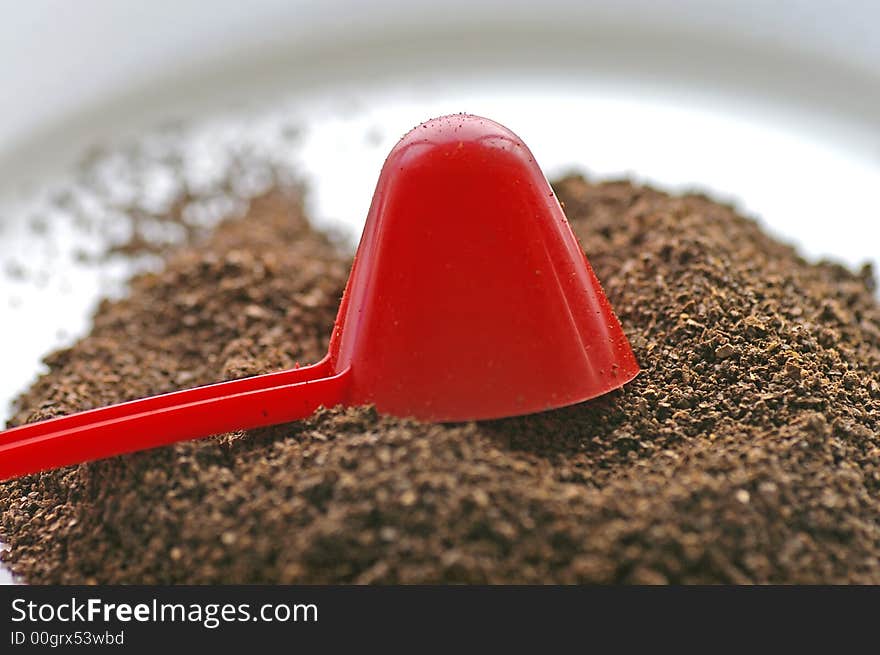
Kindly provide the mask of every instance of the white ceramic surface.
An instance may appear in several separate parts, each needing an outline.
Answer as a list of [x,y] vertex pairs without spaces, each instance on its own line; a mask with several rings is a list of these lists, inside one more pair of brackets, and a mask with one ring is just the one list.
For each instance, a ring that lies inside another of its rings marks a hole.
[[[28,3],[0,2],[0,79],[4,87],[0,117],[0,266],[35,274],[0,276],[2,316],[0,418],[7,416],[8,401],[34,378],[43,354],[85,332],[94,302],[105,293],[121,293],[132,263],[121,259],[97,266],[79,267],[76,254],[94,241],[123,240],[125,227],[100,198],[89,207],[103,217],[99,233],[85,236],[47,198],[72,186],[74,163],[89,145],[150,137],[151,149],[136,171],[105,166],[106,182],[137,178],[139,203],[160,203],[174,191],[160,162],[170,151],[185,158],[194,184],[209,188],[226,153],[246,146],[253,158],[308,177],[312,212],[322,224],[340,227],[354,240],[359,232],[381,162],[394,141],[411,126],[432,115],[461,111],[488,115],[508,125],[528,143],[549,175],[576,168],[602,176],[626,174],[676,189],[697,187],[734,201],[812,256],[833,256],[852,265],[878,259],[880,162],[880,6],[876,3],[651,1],[514,3],[510,2],[274,2],[189,1],[142,3],[85,0],[75,3],[38,0]],[[192,124],[173,142],[156,135],[156,126],[181,117]],[[32,228],[35,213],[48,220],[50,237]]]

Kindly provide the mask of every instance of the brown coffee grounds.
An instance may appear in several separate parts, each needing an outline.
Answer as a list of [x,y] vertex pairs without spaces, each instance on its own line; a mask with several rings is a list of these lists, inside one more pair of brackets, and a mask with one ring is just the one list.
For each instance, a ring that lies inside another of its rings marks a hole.
[[[371,408],[322,410],[310,420],[259,432],[226,435],[20,479],[0,486],[2,538],[11,546],[6,558],[15,572],[34,583],[385,582],[845,582],[880,583],[880,313],[870,269],[855,275],[834,264],[811,265],[731,209],[695,195],[677,198],[625,183],[592,184],[574,176],[557,184],[558,193],[635,348],[644,372],[623,390],[578,406],[534,416],[475,424],[431,425],[379,416]],[[277,193],[256,201],[247,217],[221,225],[204,245],[171,255],[164,272],[136,278],[129,298],[100,306],[91,336],[47,359],[52,370],[20,399],[13,424],[187,386],[314,361],[323,355],[350,261],[306,223],[296,198]]]

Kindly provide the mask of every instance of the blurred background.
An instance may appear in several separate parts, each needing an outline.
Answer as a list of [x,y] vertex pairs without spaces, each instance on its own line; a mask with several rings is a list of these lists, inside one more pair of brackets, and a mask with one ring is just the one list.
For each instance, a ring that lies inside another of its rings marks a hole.
[[[318,135],[305,166],[316,185],[316,211],[323,217],[354,223],[361,218],[384,151],[406,129],[433,114],[458,111],[488,114],[519,132],[551,174],[569,164],[603,175],[629,174],[670,186],[698,186],[738,201],[815,254],[837,254],[853,264],[874,255],[864,237],[850,240],[846,230],[875,222],[877,205],[867,183],[876,182],[880,145],[880,4],[867,0],[828,3],[817,0],[650,0],[513,2],[497,0],[447,0],[442,3],[393,0],[261,0],[245,3],[228,0],[163,0],[147,3],[106,0],[36,0],[26,3],[6,2],[0,29],[0,77],[5,85],[0,117],[0,191],[20,190],[23,183],[40,183],[75,162],[87,147],[179,119],[201,119],[225,111],[282,108]],[[353,152],[368,137],[377,153],[366,161]],[[355,192],[339,194],[340,179]]]
[[98,298],[123,293],[127,275],[158,264],[148,253],[122,252],[137,228],[160,245],[183,237],[160,218],[183,193],[193,202],[186,221],[206,228],[279,180],[306,180],[309,210],[317,222],[340,231],[353,244],[359,234],[382,161],[394,142],[409,128],[431,116],[462,111],[486,115],[510,127],[527,142],[550,177],[576,170],[601,178],[627,176],[672,190],[698,189],[734,204],[812,258],[832,257],[854,267],[879,258],[880,229],[880,3],[869,0],[742,0],[484,1],[222,0],[158,0],[150,3],[112,0],[0,0],[0,305],[2,312],[0,419],[8,417],[9,402],[41,371],[40,357],[84,333]]

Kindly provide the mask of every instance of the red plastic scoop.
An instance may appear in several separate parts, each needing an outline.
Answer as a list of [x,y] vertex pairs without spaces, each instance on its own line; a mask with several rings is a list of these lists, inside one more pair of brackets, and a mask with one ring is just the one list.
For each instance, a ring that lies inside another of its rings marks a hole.
[[166,394],[18,427],[0,433],[0,479],[224,432],[283,423],[307,417],[319,406],[374,404],[380,412],[432,421],[450,421],[497,418],[546,410],[584,401],[622,386],[638,374],[638,366],[626,338],[549,185],[527,147],[512,132],[492,121],[467,114],[431,119],[405,135],[385,161],[333,332],[328,355],[316,365]]

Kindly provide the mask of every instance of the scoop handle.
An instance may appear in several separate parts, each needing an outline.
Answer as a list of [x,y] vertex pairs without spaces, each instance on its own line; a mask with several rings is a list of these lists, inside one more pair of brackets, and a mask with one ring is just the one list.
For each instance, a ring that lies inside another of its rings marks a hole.
[[194,388],[123,403],[24,425],[0,432],[0,481],[41,471],[236,430],[250,429],[293,421],[309,416],[320,406],[332,407],[344,401],[350,369],[334,375],[329,359],[325,359],[315,365]]

